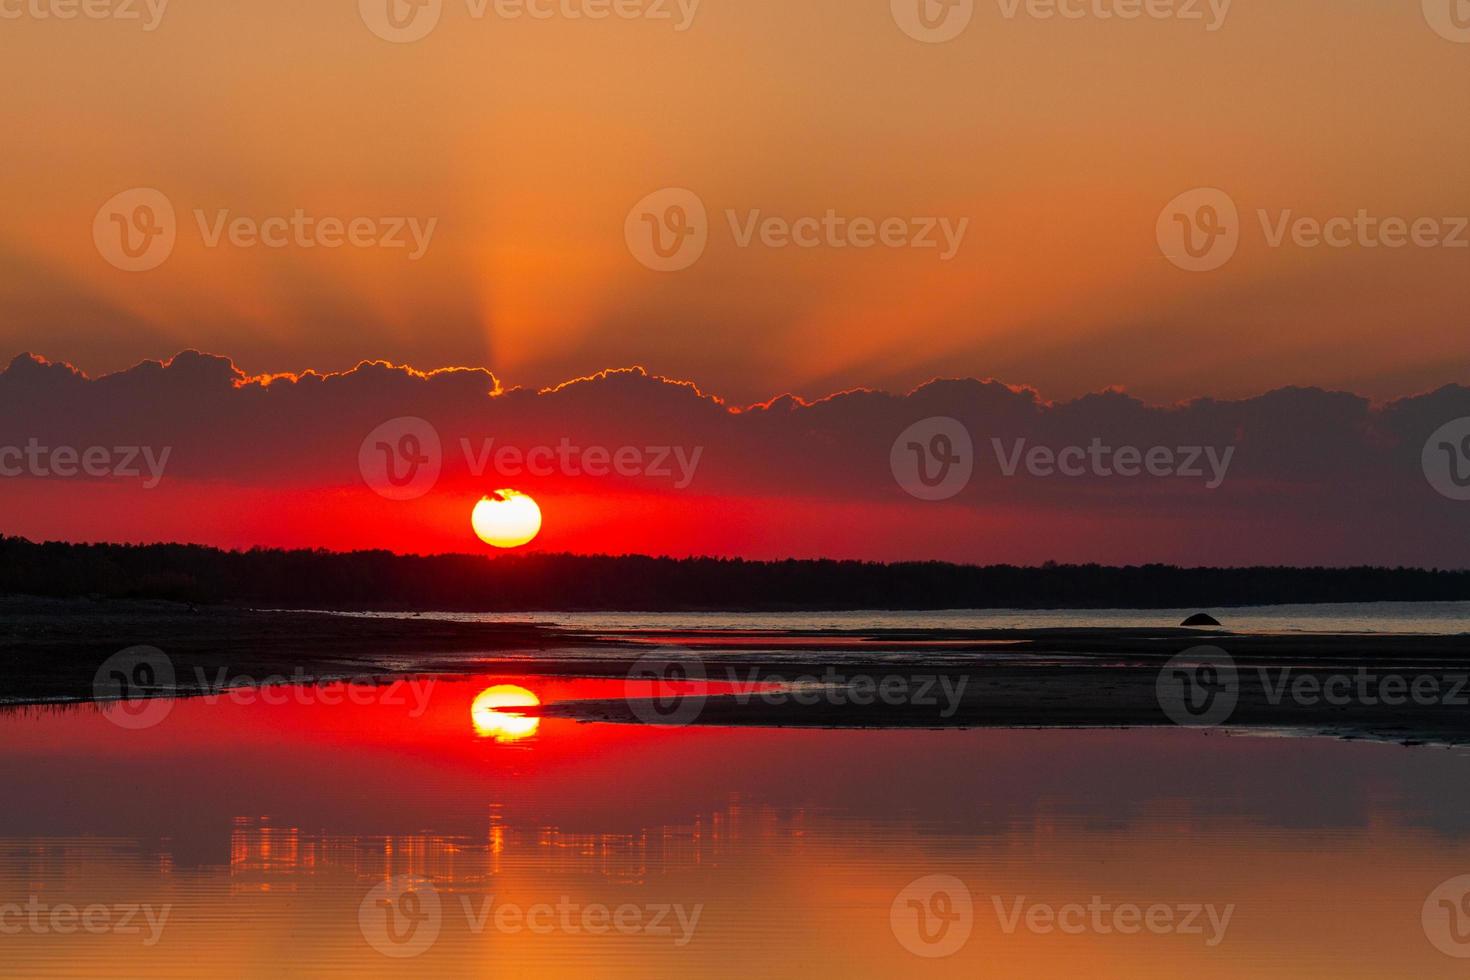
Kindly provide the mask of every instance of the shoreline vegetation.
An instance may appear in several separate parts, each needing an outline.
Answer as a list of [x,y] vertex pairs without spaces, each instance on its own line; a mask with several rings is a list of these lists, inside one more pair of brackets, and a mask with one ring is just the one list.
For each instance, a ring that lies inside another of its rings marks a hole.
[[[1209,646],[1227,654],[1238,677],[1238,699],[1225,728],[1438,744],[1470,744],[1470,636],[1408,634],[1240,633],[1218,628],[1110,628],[694,631],[579,631],[538,623],[461,623],[418,617],[355,617],[322,613],[191,606],[159,601],[29,598],[0,596],[0,702],[11,707],[83,703],[94,699],[93,681],[104,660],[125,649],[143,644],[164,652],[173,664],[177,698],[207,693],[196,681],[208,678],[246,686],[271,678],[375,682],[415,676],[467,677],[471,675],[625,677],[640,657],[693,657],[703,678],[718,685],[689,722],[702,725],[850,728],[1061,727],[1139,727],[1176,725],[1159,694],[1159,679],[1176,655]],[[622,698],[547,704],[525,712],[589,722],[647,723],[649,706],[630,687]],[[888,679],[920,697],[892,700],[829,695],[863,680],[880,684]],[[825,691],[811,698],[762,696],[771,689]],[[1408,696],[1423,677],[1432,679],[1433,698]],[[1342,677],[1347,700],[1320,696]]]
[[0,536],[0,595],[173,601],[198,605],[338,610],[519,612],[523,610],[725,612],[989,609],[1169,609],[1350,602],[1470,600],[1470,570],[1362,567],[1344,568],[1186,568],[1163,565],[1112,567],[1098,565],[980,566],[937,562],[881,563],[829,560],[750,561],[738,559],[538,554],[414,556],[375,551],[274,550],[229,551],[197,545],[35,543],[22,538]]

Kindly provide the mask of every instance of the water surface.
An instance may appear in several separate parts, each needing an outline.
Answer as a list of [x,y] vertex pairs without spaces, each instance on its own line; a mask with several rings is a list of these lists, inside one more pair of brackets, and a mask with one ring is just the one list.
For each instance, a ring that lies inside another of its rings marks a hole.
[[[1426,897],[1441,881],[1470,870],[1470,754],[1314,739],[1247,738],[1187,731],[795,731],[581,725],[550,719],[509,731],[472,706],[481,690],[514,685],[545,699],[608,696],[616,682],[484,677],[433,684],[426,702],[321,704],[316,689],[210,700],[179,701],[157,726],[125,731],[92,706],[0,715],[0,775],[8,795],[0,816],[0,904],[170,910],[159,931],[59,934],[42,912],[39,929],[12,907],[0,945],[8,976],[357,976],[368,975],[680,977],[1107,976],[1458,976],[1464,967],[1432,946],[1420,917]],[[1224,934],[1079,932],[1005,928],[1016,910],[1087,906],[1232,910]],[[370,910],[404,875],[427,884],[437,902],[437,933],[418,955],[403,959]],[[915,880],[958,880],[972,915],[952,955],[928,959],[911,898]],[[649,924],[650,931],[594,933],[601,911]],[[503,907],[542,918],[496,920]],[[661,908],[671,932],[650,926]]]
[[[1026,629],[1068,627],[1172,627],[1202,609],[1181,608],[1173,609],[1081,609],[1027,610],[1001,609],[918,611],[764,612],[597,612],[529,611],[509,613],[470,613],[436,612],[414,614],[429,618],[473,622],[544,622],[585,630],[686,630],[757,629],[813,630],[844,629]],[[1362,632],[1451,634],[1470,633],[1470,602],[1376,602],[1368,603],[1301,604],[1204,609],[1230,630],[1244,631]],[[346,615],[399,616],[404,613],[355,613]]]

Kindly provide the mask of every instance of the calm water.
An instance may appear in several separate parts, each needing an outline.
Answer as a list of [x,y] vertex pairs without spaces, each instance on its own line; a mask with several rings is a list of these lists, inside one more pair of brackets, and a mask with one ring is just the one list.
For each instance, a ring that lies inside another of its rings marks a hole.
[[[761,613],[574,613],[554,611],[506,613],[424,613],[425,617],[460,621],[517,622],[533,620],[589,630],[780,629],[949,628],[1030,628],[1120,626],[1177,626],[1191,614],[1205,610],[1231,630],[1256,631],[1394,632],[1451,634],[1470,633],[1470,602],[1384,602],[1240,607],[1221,609],[982,610]],[[402,613],[368,613],[355,615],[398,616]]]
[[[487,676],[324,705],[317,689],[220,699],[180,701],[155,726],[127,730],[93,707],[0,715],[0,971],[9,976],[842,977],[1462,977],[1467,964],[1435,947],[1470,953],[1459,906],[1430,897],[1442,882],[1470,871],[1470,755],[1456,751],[1308,739],[1234,737],[1183,730],[870,732],[674,729],[533,722],[474,706],[482,690],[513,684],[547,699],[616,695],[618,683]],[[136,906],[126,931],[109,928]],[[94,932],[75,926],[90,908]]]

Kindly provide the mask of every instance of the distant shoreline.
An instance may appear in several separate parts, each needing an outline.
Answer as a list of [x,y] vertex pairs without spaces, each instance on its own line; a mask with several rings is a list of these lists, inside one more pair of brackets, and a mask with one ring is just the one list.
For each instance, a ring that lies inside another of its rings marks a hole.
[[1394,601],[1470,601],[1470,571],[1402,568],[1185,568],[1161,565],[1113,567],[1095,565],[985,566],[928,562],[880,563],[834,560],[749,561],[741,559],[539,554],[407,556],[389,553],[263,550],[229,551],[194,545],[43,544],[0,536],[0,594],[154,600],[250,608],[415,611],[829,612],[889,610],[926,611],[976,609],[1221,609],[1282,604]]

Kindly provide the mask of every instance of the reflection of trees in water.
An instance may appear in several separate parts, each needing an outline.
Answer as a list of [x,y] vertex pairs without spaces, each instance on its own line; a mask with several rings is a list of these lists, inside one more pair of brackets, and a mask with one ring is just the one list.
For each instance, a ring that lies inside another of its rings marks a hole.
[[304,833],[300,828],[275,826],[265,819],[237,817],[231,836],[230,874],[234,890],[293,890],[299,878],[320,875],[346,875],[361,879],[385,879],[398,875],[417,875],[451,886],[485,883],[494,875],[521,870],[541,876],[598,877],[633,885],[680,870],[721,867],[740,855],[800,848],[812,819],[806,810],[782,811],[769,807],[749,807],[734,801],[718,811],[698,815],[689,823],[663,825],[628,834],[571,833],[555,827],[516,827],[506,821],[498,805],[492,805],[484,838],[428,834],[379,837]]

